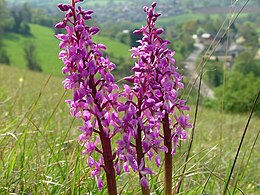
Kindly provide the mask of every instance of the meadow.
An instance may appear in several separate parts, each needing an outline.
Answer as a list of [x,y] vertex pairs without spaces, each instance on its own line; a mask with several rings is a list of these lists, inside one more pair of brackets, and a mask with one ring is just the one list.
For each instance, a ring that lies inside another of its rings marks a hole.
[[[69,113],[69,106],[64,101],[72,97],[71,92],[64,91],[62,81],[61,71],[62,63],[56,58],[59,52],[58,41],[55,37],[52,29],[35,25],[30,25],[32,36],[23,36],[11,33],[4,35],[4,43],[11,60],[11,66],[0,64],[0,194],[108,194],[106,187],[99,191],[96,186],[96,181],[92,179],[88,165],[88,157],[81,154],[82,146],[77,142],[80,132],[77,127],[82,125],[80,121],[72,118]],[[196,92],[193,92],[188,102],[191,109],[190,116],[195,125],[194,132],[189,129],[187,140],[182,142],[173,159],[173,185],[175,186],[182,177],[184,179],[179,194],[191,195],[198,194],[223,194],[224,189],[231,172],[232,176],[228,186],[227,194],[260,194],[260,170],[258,165],[260,157],[259,150],[260,118],[256,114],[252,117],[234,168],[232,166],[250,113],[238,114],[230,114],[203,107],[204,98],[196,105]],[[117,177],[119,194],[136,195],[141,193],[137,174],[130,172]],[[42,73],[27,71],[23,48],[30,43],[35,44],[37,57],[43,69]],[[93,40],[106,44],[108,48],[108,53],[112,53],[115,58],[125,57],[130,54],[128,46],[103,37],[98,36]],[[158,195],[163,194],[164,188],[163,168],[158,168],[153,176],[149,178],[151,193]],[[170,18],[162,18],[160,25],[165,25],[172,21],[176,23],[186,21],[191,17],[199,18],[202,16],[186,14],[180,17]],[[188,149],[190,151],[189,160],[185,160]]]
[[[50,28],[41,26],[40,25],[30,24],[31,34],[30,36],[25,36],[14,33],[6,33],[3,40],[7,52],[10,59],[10,64],[11,64],[17,67],[24,68],[26,67],[26,62],[24,52],[24,48],[29,44],[35,44],[36,48],[36,58],[41,66],[44,73],[51,73],[57,76],[61,74],[60,70],[62,66],[62,62],[56,57],[60,51],[58,46],[59,40],[55,38],[54,34],[54,30]],[[107,52],[112,54],[116,58],[128,56],[130,55],[129,46],[102,36],[96,36],[92,39],[98,43],[104,43],[107,47]]]
[[[106,190],[98,191],[95,182],[90,177],[86,156],[81,155],[81,147],[77,141],[79,121],[74,121],[69,115],[69,108],[63,100],[71,98],[71,94],[63,91],[62,78],[43,73],[37,73],[16,67],[0,65],[0,170],[0,194],[107,194]],[[249,114],[226,114],[218,112],[199,106],[197,120],[191,154],[186,168],[184,182],[181,188],[181,194],[221,194],[227,178]],[[260,146],[257,140],[260,130],[260,120],[258,116],[253,116],[240,153],[229,187],[228,194],[260,194],[259,182],[260,180],[259,161],[260,156],[259,152]],[[131,173],[122,175],[118,180],[119,187],[118,191],[122,194],[140,194],[139,186],[136,181],[137,177]],[[191,136],[189,131],[188,141],[182,143],[174,158],[174,169],[173,180],[175,185],[182,175],[182,169],[184,165],[185,155]],[[162,194],[163,188],[162,170],[150,179],[150,184],[153,194]],[[194,119],[195,106],[191,105],[191,118]]]
[[[4,47],[10,59],[10,64],[22,68],[26,68],[26,62],[25,58],[24,49],[27,45],[32,44],[36,45],[36,58],[42,68],[44,73],[51,73],[57,76],[61,76],[60,70],[62,66],[62,62],[57,58],[59,51],[58,43],[59,45],[59,40],[55,38],[53,29],[46,27],[34,24],[30,24],[30,28],[31,36],[24,36],[19,34],[13,33],[8,33],[4,34],[3,39]],[[92,40],[105,44],[107,47],[107,53],[115,58],[125,58],[130,56],[130,49],[128,45],[121,43],[110,38],[99,36],[94,36]],[[164,26],[175,24],[180,24],[190,20],[191,18],[196,19],[201,19],[205,17],[203,14],[194,14],[189,13],[182,15],[178,16],[161,18],[158,22],[158,25],[163,27]],[[132,24],[138,28],[144,24],[144,22],[140,23]],[[218,15],[212,13],[211,18],[215,19]],[[175,57],[178,59],[178,52]]]

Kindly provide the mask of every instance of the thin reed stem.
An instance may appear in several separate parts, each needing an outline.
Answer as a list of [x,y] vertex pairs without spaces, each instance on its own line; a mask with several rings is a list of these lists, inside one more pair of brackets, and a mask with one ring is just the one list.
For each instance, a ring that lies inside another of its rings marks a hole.
[[214,166],[210,173],[210,174],[207,179],[200,194],[203,194],[211,177],[214,171],[216,166]]
[[[182,175],[178,183],[175,191],[178,193],[176,194],[178,194],[182,183],[184,178],[184,176],[186,169],[190,154],[194,138],[195,132],[195,128],[197,119],[199,103],[200,99],[200,93],[202,80],[203,72],[202,70],[200,73],[199,87],[197,95],[197,99],[196,103],[195,114],[194,118],[193,125],[191,133],[191,137],[190,142],[189,144],[187,153],[184,164],[185,164],[182,172]],[[202,68],[203,70],[203,67]]]

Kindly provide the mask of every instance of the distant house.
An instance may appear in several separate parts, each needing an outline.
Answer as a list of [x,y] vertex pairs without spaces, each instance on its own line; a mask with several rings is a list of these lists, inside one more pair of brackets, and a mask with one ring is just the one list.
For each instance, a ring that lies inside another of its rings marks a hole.
[[214,39],[214,42],[217,42],[221,40],[222,39],[221,35],[213,35],[209,33],[204,33],[199,37],[199,41],[203,44],[206,45],[206,46],[211,44]]
[[222,44],[220,43],[216,48],[213,55],[214,55],[218,58],[224,56],[228,55],[227,54],[227,48],[226,44]]
[[245,38],[241,36],[242,37],[238,37],[236,40],[236,43],[239,44],[243,44],[245,42]]
[[260,49],[258,49],[258,50],[255,57],[256,60],[260,60]]
[[236,57],[244,50],[243,46],[239,45],[234,42],[232,42],[227,48],[226,42],[224,43],[220,43],[217,47],[213,53],[213,54],[210,59],[211,60],[222,61],[227,63],[227,66],[231,67],[233,63],[235,57]]
[[122,29],[122,33],[127,34],[130,32],[128,29],[124,29],[123,31]]
[[126,5],[122,8],[122,12],[126,12],[129,11],[129,7]]
[[206,45],[210,45],[211,41],[212,43],[212,38],[211,34],[207,33],[203,33],[200,37],[200,39],[199,39],[202,44]]
[[244,51],[244,47],[235,43],[232,43],[229,48],[228,53],[230,55],[234,58],[238,56],[240,53]]
[[211,34],[207,33],[204,33],[201,35],[201,39],[207,39],[211,38]]

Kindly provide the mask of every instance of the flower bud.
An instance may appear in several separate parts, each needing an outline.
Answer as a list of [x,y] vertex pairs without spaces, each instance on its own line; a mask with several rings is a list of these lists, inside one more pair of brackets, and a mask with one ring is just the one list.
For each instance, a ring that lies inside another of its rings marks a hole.
[[89,30],[92,35],[93,35],[99,32],[99,28],[95,27],[91,27]]
[[152,17],[154,13],[153,9],[150,8],[148,11],[148,17],[152,18],[150,17]]
[[112,74],[111,73],[107,73],[105,77],[107,82],[114,83],[114,78]]
[[158,35],[164,32],[164,29],[162,28],[160,28],[156,30],[156,32]]
[[85,13],[83,14],[91,15],[93,12],[93,10],[88,10],[83,12]]
[[160,14],[162,13],[158,13],[154,14],[154,18],[155,16],[156,18],[162,15]]
[[142,29],[138,30],[136,30],[132,33],[138,35],[139,35],[143,33]]
[[75,28],[76,31],[78,31],[82,32],[85,28],[83,25],[77,25]]
[[92,18],[91,15],[88,14],[84,14],[83,17],[85,20],[88,20]]
[[143,176],[140,181],[140,184],[147,189],[149,188],[149,185],[147,180],[146,177]]
[[66,4],[61,4],[61,3],[57,5],[60,10],[64,12],[69,10],[71,7],[70,5]]
[[144,12],[147,12],[148,11],[148,7],[146,6],[143,7]]
[[68,11],[65,15],[65,16],[67,19],[73,16],[73,15],[72,11]]
[[104,184],[101,178],[99,177],[97,181],[97,185],[99,190],[101,190],[103,188]]
[[145,103],[145,104],[147,107],[151,107],[155,105],[155,100],[150,98],[148,98]]
[[57,23],[55,26],[55,28],[65,28],[66,27],[66,23],[64,21]]
[[103,44],[99,44],[101,43],[97,44],[97,47],[102,50],[106,50],[107,49],[105,45]]

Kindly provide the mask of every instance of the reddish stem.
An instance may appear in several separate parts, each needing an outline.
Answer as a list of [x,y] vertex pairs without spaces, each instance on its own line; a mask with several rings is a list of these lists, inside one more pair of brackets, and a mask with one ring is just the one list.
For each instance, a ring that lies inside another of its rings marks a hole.
[[172,157],[171,153],[172,149],[171,133],[169,123],[169,117],[168,113],[166,113],[164,118],[163,119],[163,123],[164,141],[164,145],[167,147],[168,151],[169,152],[165,152],[165,164],[164,184],[164,194],[167,195],[171,195],[172,193]]
[[[137,161],[138,167],[140,166],[141,162],[141,161],[144,157],[144,155],[142,147],[142,130],[140,125],[138,122],[137,136],[136,143],[137,157]],[[141,186],[142,192],[143,195],[149,195],[150,193],[149,189],[145,188],[146,187]],[[138,110],[137,114],[138,119],[141,115],[141,103],[140,99],[138,103],[139,111]],[[141,181],[142,176],[143,177],[139,172],[139,178]]]
[[[117,190],[116,181],[114,164],[113,162],[114,158],[113,156],[111,142],[111,138],[109,138],[104,131],[103,127],[102,122],[101,123],[102,118],[96,117],[97,119],[100,132],[99,133],[100,136],[103,153],[104,163],[106,175],[106,177],[108,192],[109,195],[117,195]],[[96,89],[93,75],[90,75],[90,88],[92,88],[93,93],[93,97],[95,97],[97,92]],[[94,102],[98,108],[101,113],[102,109],[97,99],[94,98]]]
[[117,194],[117,190],[115,172],[114,166],[113,159],[114,161],[112,151],[111,142],[110,138],[108,138],[104,132],[102,124],[100,119],[98,119],[98,122],[100,130],[100,136],[103,152],[104,162],[106,170],[106,178],[108,190],[108,194],[111,195],[115,195]]

